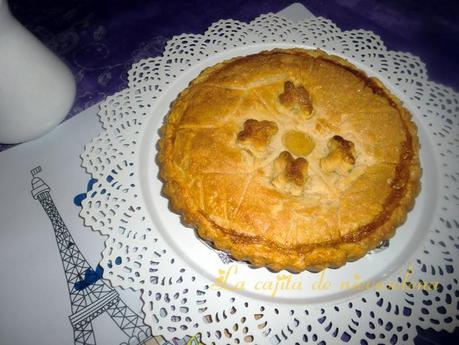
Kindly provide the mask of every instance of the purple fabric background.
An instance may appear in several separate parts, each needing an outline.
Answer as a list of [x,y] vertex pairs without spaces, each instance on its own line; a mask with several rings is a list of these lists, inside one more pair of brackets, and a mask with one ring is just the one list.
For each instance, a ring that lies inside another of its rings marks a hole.
[[[145,57],[159,55],[168,39],[180,33],[202,33],[215,20],[232,18],[248,22],[263,13],[279,11],[293,2],[284,0],[252,1],[209,1],[203,0],[181,1],[174,0],[162,1],[137,1],[41,0],[10,0],[11,10],[18,19],[68,63],[76,77],[78,89],[75,104],[68,117],[70,117],[126,86],[126,72],[131,64]],[[392,50],[408,51],[419,56],[427,64],[430,78],[435,81],[451,86],[459,92],[459,6],[452,2],[437,0],[421,1],[399,0],[375,1],[353,0],[312,0],[302,2],[313,14],[331,18],[341,29],[368,29],[380,35],[388,48]]]
[[[73,107],[66,118],[69,118],[126,86],[126,72],[132,63],[146,57],[159,55],[168,39],[175,35],[183,33],[202,33],[212,23],[218,20],[232,18],[248,22],[263,13],[276,12],[290,5],[293,1],[283,0],[252,1],[238,0],[196,0],[180,1],[176,0],[160,1],[134,0],[130,1],[108,0],[93,1],[87,0],[9,0],[11,11],[21,22],[69,65],[77,80],[77,96]],[[432,0],[417,1],[405,0],[310,0],[302,2],[313,14],[330,18],[342,29],[363,29],[370,30],[380,35],[387,47],[392,50],[407,51],[419,56],[427,64],[430,79],[448,85],[459,91],[459,5],[454,1]],[[11,146],[0,144],[0,151]]]
[[[256,1],[230,0],[218,1],[200,0],[136,1],[44,0],[9,0],[11,11],[22,23],[69,65],[77,80],[77,96],[73,107],[66,118],[72,117],[91,105],[126,87],[126,73],[132,63],[146,57],[159,55],[168,39],[180,33],[202,33],[212,23],[220,19],[236,19],[248,22],[263,13],[276,12],[290,5],[294,1],[278,0]],[[367,29],[379,34],[389,49],[410,52],[420,57],[426,63],[431,80],[459,89],[459,6],[457,1],[427,0],[422,1],[396,0],[377,1],[373,0],[310,0],[301,2],[315,15],[331,18],[341,29]],[[416,344],[440,344],[459,343],[459,329],[453,334],[418,329],[418,336],[415,340]],[[0,144],[0,151],[10,146]],[[453,322],[459,325],[458,317]]]

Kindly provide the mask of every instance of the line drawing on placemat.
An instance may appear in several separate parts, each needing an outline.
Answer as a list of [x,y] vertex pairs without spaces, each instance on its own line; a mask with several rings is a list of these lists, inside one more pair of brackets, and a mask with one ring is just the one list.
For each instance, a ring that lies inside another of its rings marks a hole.
[[96,345],[96,341],[92,321],[103,313],[107,313],[115,323],[128,338],[128,342],[122,343],[131,345],[144,344],[157,345],[162,344],[152,335],[150,327],[145,324],[142,318],[125,304],[116,290],[110,287],[103,278],[103,268],[99,265],[94,270],[80,251],[59,212],[51,196],[51,188],[38,175],[41,171],[41,167],[39,166],[31,170],[32,178],[31,182],[32,188],[31,193],[33,198],[39,201],[51,222],[53,228],[67,283],[72,313],[69,317],[73,330],[74,344]]

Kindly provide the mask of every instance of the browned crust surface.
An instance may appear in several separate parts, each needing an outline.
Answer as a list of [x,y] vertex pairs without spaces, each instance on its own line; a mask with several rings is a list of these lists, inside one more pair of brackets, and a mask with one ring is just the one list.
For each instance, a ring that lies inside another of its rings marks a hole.
[[[249,56],[234,58],[206,69],[182,92],[173,104],[161,132],[158,157],[161,177],[164,183],[163,191],[170,201],[172,209],[182,215],[185,223],[193,225],[201,237],[212,242],[215,247],[230,252],[235,259],[246,260],[257,266],[267,266],[274,270],[287,269],[293,271],[311,270],[316,271],[328,267],[337,267],[363,256],[383,240],[392,237],[396,227],[405,221],[407,213],[412,207],[420,186],[419,144],[415,126],[409,113],[395,96],[377,79],[371,78],[344,59],[329,55],[319,50],[281,49]],[[301,191],[289,189],[287,180],[275,185],[269,161],[286,148],[277,139],[290,125],[305,131],[313,131],[318,144],[311,155],[304,158],[309,162],[309,179]],[[321,172],[319,166],[313,164],[326,152],[325,144],[319,144],[335,134],[355,141],[356,165],[348,176]],[[274,95],[280,93],[278,85],[289,80],[304,84],[312,98],[313,116],[301,118],[301,113],[278,107]],[[261,121],[273,121],[279,124],[279,133],[274,132],[271,144],[264,150],[237,141],[244,122],[255,117]],[[338,99],[330,101],[326,87],[335,88],[338,83],[350,94],[333,89]],[[383,124],[381,117],[385,117],[394,126]],[[381,126],[380,131],[374,131],[373,126]]]

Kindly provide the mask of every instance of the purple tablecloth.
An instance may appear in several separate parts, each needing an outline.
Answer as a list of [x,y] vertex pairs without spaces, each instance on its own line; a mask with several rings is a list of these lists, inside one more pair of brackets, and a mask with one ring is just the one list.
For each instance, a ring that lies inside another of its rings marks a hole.
[[[10,0],[12,13],[27,27],[67,62],[76,77],[78,89],[75,104],[68,117],[72,116],[126,86],[126,72],[132,63],[146,57],[160,55],[168,38],[181,33],[201,33],[212,23],[218,20],[231,18],[245,21],[249,21],[262,13],[277,12],[293,2],[285,0],[251,1],[207,1],[203,0],[181,1],[174,0],[162,1],[137,1],[41,0]],[[434,0],[413,2],[409,0],[371,1],[353,0],[304,1],[304,5],[315,15],[331,18],[341,29],[368,29],[380,35],[388,48],[392,50],[407,51],[419,56],[427,64],[430,78],[459,90],[459,7],[456,3]]]
[[[77,96],[73,107],[67,117],[72,117],[91,105],[124,88],[127,84],[126,73],[131,64],[143,58],[159,55],[168,39],[180,33],[201,33],[212,23],[220,19],[236,19],[248,22],[262,13],[276,12],[290,5],[293,1],[281,0],[253,1],[238,0],[232,1],[179,0],[157,1],[137,1],[41,0],[10,0],[11,11],[21,22],[69,65],[77,80]],[[459,6],[456,1],[429,0],[425,1],[395,0],[380,1],[346,0],[312,0],[301,2],[315,15],[330,18],[342,29],[367,29],[379,34],[389,49],[410,52],[420,57],[427,65],[430,79],[449,86],[459,92]],[[453,334],[418,329],[417,344],[440,344],[459,343],[459,329]],[[10,146],[0,144],[0,151]]]

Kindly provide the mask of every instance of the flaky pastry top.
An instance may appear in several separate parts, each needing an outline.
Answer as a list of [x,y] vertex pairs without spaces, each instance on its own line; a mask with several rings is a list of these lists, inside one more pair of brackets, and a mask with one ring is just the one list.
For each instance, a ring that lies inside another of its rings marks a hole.
[[274,270],[287,269],[292,271],[315,270],[343,265],[347,261],[357,259],[392,235],[396,226],[403,222],[419,189],[419,147],[415,127],[410,114],[392,94],[376,78],[371,78],[344,59],[329,55],[319,50],[278,49],[253,55],[231,59],[206,69],[181,93],[172,105],[161,132],[158,160],[165,193],[170,199],[172,208],[181,214],[185,223],[195,226],[201,237],[212,242],[218,248],[228,251],[237,259],[246,260],[257,266],[267,266]]

